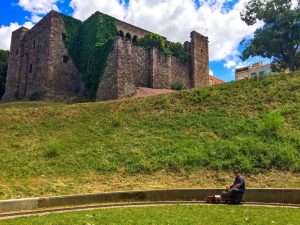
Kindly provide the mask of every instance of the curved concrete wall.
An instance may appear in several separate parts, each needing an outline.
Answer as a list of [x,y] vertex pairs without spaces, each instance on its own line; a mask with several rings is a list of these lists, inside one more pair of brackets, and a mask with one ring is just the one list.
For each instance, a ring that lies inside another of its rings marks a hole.
[[[50,197],[37,198],[14,200],[10,200],[0,201],[0,217],[2,213],[30,210],[35,210],[49,208],[54,208],[84,205],[93,204],[110,203],[133,202],[147,202],[182,201],[205,201],[206,197],[210,195],[219,194],[224,190],[220,189],[174,189],[172,190],[157,190],[143,191],[121,192],[105,193],[81,195]],[[300,204],[300,189],[248,189],[245,194],[244,199],[245,202],[265,203]]]

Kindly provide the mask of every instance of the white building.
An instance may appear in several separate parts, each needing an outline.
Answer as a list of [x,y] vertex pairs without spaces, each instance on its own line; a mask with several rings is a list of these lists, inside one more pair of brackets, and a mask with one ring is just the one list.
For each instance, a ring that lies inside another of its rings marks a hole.
[[245,67],[237,69],[236,68],[235,74],[235,78],[236,80],[249,79],[255,77],[268,75],[272,74],[271,64],[262,64],[258,63],[250,66]]

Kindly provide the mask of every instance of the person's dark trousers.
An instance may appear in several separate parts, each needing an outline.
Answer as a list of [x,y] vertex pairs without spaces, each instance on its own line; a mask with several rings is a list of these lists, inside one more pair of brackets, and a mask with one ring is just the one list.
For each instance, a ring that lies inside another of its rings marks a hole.
[[243,196],[243,192],[239,191],[241,190],[235,189],[231,189],[227,191],[226,191],[221,194],[222,198],[226,203],[235,204],[240,204],[242,200]]

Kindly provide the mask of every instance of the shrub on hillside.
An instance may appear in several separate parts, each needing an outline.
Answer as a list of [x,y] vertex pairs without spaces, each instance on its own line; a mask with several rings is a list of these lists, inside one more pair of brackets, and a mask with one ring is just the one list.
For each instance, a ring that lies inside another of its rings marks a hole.
[[118,115],[114,115],[111,121],[111,123],[112,127],[117,128],[122,126],[122,120]]
[[33,92],[29,97],[29,100],[32,101],[38,101],[42,100],[45,95],[45,92],[41,91],[35,91],[37,92]]
[[58,157],[59,155],[59,150],[63,148],[62,147],[60,143],[61,142],[59,142],[55,140],[50,140],[48,143],[47,148],[44,154],[44,157],[48,159],[52,159]]
[[180,91],[181,90],[185,89],[184,83],[183,85],[181,82],[175,82],[171,84],[171,89]]
[[265,115],[262,119],[259,124],[259,131],[260,131],[262,135],[269,137],[273,136],[277,136],[278,131],[283,127],[284,121],[284,117],[282,116],[280,112],[274,111],[276,112],[271,112]]
[[44,156],[45,158],[50,159],[58,157],[58,155],[59,155],[57,150],[55,149],[49,149],[45,152]]

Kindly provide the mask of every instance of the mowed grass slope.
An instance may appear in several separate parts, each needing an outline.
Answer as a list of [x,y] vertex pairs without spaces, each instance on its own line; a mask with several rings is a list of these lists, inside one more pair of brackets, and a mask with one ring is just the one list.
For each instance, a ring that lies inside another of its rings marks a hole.
[[[275,169],[294,172],[300,172],[300,74],[270,76],[263,79],[236,82],[215,87],[181,92],[174,94],[138,99],[100,103],[69,104],[42,102],[9,103],[0,105],[0,198],[56,193],[73,193],[72,187],[81,185],[83,176],[88,183],[90,176],[134,176],[143,174],[150,175],[164,171],[168,173],[187,173],[202,169],[227,171],[236,168],[251,174]],[[33,189],[40,186],[41,180],[56,180],[61,180],[41,193]],[[68,178],[73,179],[66,185]],[[65,191],[56,191],[60,188]]]

